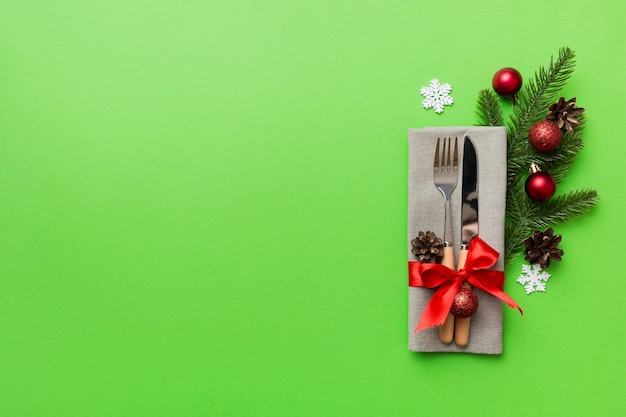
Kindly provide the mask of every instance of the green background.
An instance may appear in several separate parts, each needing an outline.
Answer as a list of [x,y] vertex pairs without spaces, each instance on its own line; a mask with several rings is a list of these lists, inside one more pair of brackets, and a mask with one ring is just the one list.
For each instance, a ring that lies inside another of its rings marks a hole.
[[[621,1],[511,2],[279,0],[169,1],[2,0],[0,8],[0,415],[4,417],[49,416],[349,416],[483,415],[584,416],[624,415],[624,274],[618,254],[625,234],[622,117],[624,89],[624,7]],[[515,280],[523,263],[520,259],[507,270],[506,290],[525,308],[525,317],[505,309],[504,355],[420,354],[407,351],[406,223],[407,213],[407,128],[474,124],[476,96],[500,67],[513,66],[528,78],[564,45],[577,51],[578,67],[562,93],[587,109],[586,145],[559,191],[595,186],[602,200],[592,213],[556,229],[563,237],[564,261],[551,267],[547,291],[527,296]],[[440,115],[422,108],[419,90],[434,78],[452,84],[455,103]]]

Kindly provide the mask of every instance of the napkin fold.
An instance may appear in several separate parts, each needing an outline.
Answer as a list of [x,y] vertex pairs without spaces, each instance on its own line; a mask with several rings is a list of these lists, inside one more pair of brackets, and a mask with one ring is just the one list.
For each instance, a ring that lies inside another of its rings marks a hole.
[[[506,131],[504,127],[474,127],[445,127],[409,129],[408,230],[408,261],[416,261],[415,255],[411,253],[411,240],[417,236],[419,231],[432,231],[443,238],[444,228],[444,199],[433,183],[433,163],[437,138],[451,137],[459,139],[459,179],[451,198],[452,233],[455,250],[455,261],[457,260],[461,236],[461,205],[463,138],[466,133],[472,140],[477,151],[478,174],[479,236],[501,255],[493,269],[504,270],[504,230],[506,199],[507,152]],[[461,348],[452,343],[447,346],[440,341],[437,327],[426,329],[416,333],[414,331],[424,309],[435,290],[419,287],[409,287],[409,350],[419,352],[465,352],[481,354],[502,354],[502,301],[475,288],[479,301],[479,309],[472,318],[469,343],[467,347]]]

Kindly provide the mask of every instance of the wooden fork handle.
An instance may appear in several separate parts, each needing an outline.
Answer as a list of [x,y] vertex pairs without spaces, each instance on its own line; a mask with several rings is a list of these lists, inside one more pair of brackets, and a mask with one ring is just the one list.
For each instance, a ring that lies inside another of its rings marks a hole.
[[[460,347],[466,347],[469,341],[470,325],[470,317],[466,318],[456,318],[454,322],[454,340],[456,345]],[[463,249],[459,251],[458,264],[460,270],[464,266],[468,255],[468,250]],[[469,288],[471,288],[470,284],[464,281],[463,285]]]
[[[439,327],[439,333],[440,339],[443,343],[448,344],[452,342],[454,337],[455,319],[453,315],[449,313],[443,325]],[[455,268],[454,255],[454,249],[451,245],[443,248],[443,256],[441,264],[450,268],[453,269]]]

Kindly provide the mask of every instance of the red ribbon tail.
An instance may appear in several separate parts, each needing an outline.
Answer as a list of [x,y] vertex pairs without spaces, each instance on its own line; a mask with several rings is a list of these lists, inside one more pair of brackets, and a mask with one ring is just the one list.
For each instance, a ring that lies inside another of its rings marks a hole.
[[449,285],[440,286],[435,292],[426,307],[414,331],[416,333],[427,328],[443,325],[446,319],[458,290],[462,283],[460,280]]
[[[483,279],[479,280],[473,277],[469,277],[468,282],[474,286],[498,298],[507,304],[509,307],[518,309],[523,316],[523,310],[512,298],[496,285],[494,285],[492,280],[487,279]],[[481,271],[487,274],[491,272],[500,273],[502,271]]]

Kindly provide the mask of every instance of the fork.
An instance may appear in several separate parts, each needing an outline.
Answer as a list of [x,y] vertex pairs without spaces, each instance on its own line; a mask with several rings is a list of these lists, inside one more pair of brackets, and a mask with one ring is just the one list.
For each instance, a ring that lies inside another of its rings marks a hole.
[[[455,138],[453,157],[451,159],[451,138],[444,138],[442,149],[440,153],[440,138],[438,138],[435,152],[433,172],[433,180],[436,187],[443,195],[445,206],[444,239],[443,257],[441,263],[451,269],[455,269],[454,255],[454,248],[452,238],[450,204],[450,197],[457,184],[458,174],[458,138]],[[440,338],[443,343],[448,344],[452,342],[454,331],[454,317],[450,312],[444,324],[439,329]]]

